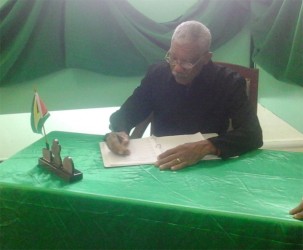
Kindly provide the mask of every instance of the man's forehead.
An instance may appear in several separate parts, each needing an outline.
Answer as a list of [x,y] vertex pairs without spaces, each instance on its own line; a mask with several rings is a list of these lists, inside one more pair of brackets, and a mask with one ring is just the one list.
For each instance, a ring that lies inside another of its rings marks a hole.
[[178,56],[187,57],[185,58],[191,59],[197,57],[197,54],[200,54],[201,49],[199,45],[195,44],[186,44],[172,43],[170,49],[170,51],[171,55]]

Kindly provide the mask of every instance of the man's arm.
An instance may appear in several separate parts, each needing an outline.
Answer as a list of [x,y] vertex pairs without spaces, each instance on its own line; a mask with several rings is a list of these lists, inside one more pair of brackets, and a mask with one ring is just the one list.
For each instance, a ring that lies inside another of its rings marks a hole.
[[123,104],[120,109],[112,114],[110,118],[110,130],[117,132],[123,131],[127,134],[130,134],[131,129],[144,120],[151,114],[152,110],[152,84],[156,81],[155,77],[152,73],[154,68],[152,66],[150,69],[142,80],[140,86],[137,87],[132,94]]
[[258,148],[263,145],[263,141],[262,130],[258,118],[253,109],[252,105],[250,104],[246,94],[246,83],[244,79],[237,74],[233,73],[234,77],[229,87],[224,90],[229,92],[230,97],[227,101],[229,117],[231,121],[232,129],[225,133],[221,133],[218,137],[211,138],[209,139],[215,147],[221,151],[221,157],[226,158],[240,155],[247,152]]
[[152,73],[153,69],[153,65],[149,70],[146,75],[141,82],[140,86],[135,89],[133,93],[124,103],[119,110],[113,113],[110,118],[110,128],[112,132],[106,135],[105,140],[109,148],[115,153],[121,155],[127,155],[131,153],[127,148],[129,141],[129,134],[132,128],[148,117],[152,111],[151,104],[151,94],[152,96],[151,86],[154,82],[155,78]]

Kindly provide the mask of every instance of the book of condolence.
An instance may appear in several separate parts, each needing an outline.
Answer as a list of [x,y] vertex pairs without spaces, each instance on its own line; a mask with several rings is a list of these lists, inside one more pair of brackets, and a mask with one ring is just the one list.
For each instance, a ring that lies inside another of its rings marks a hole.
[[[100,142],[99,144],[103,160],[104,166],[107,167],[132,166],[136,165],[153,164],[157,161],[157,156],[169,149],[173,148],[179,145],[186,143],[195,142],[206,139],[217,135],[215,134],[208,134],[203,136],[200,132],[195,134],[185,135],[168,136],[158,137],[153,136],[137,139],[131,139],[129,143],[128,147],[130,151],[130,155],[124,156],[117,155],[110,151],[105,142]],[[207,155],[201,160],[219,159],[217,156],[211,155]]]

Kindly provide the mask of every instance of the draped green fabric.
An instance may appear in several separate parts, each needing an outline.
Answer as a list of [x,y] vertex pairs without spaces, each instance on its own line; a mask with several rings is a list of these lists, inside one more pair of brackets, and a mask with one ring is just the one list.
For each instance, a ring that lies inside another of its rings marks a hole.
[[43,1],[25,0],[27,1],[9,1],[0,11],[0,18],[1,22],[0,27],[1,42],[0,51],[0,64],[1,72],[0,79],[1,83],[7,80],[12,79],[16,81],[21,81],[37,77],[54,72],[64,67],[64,51],[62,34],[63,28],[63,8],[64,4],[61,0]]
[[20,81],[34,78],[64,68],[80,68],[105,74],[126,76],[143,74],[150,64],[163,58],[170,45],[170,39],[174,29],[180,22],[191,19],[196,19],[204,22],[209,26],[213,34],[213,49],[217,48],[237,34],[245,24],[248,12],[247,5],[241,3],[237,0],[232,0],[223,3],[219,0],[209,0],[199,1],[191,8],[184,11],[184,15],[168,23],[158,23],[144,16],[126,1],[122,0],[38,0],[16,1],[10,0],[1,10],[1,82]]
[[252,2],[252,21],[251,32],[254,40],[255,48],[253,60],[276,78],[283,81],[296,83],[303,86],[303,0],[256,0]]
[[[302,31],[302,20],[301,0],[286,1],[280,0],[231,0],[227,1],[215,0],[201,0],[185,11],[183,15],[176,19],[165,23],[158,23],[146,17],[125,0],[25,0],[21,1],[9,0],[0,10],[0,33],[1,37],[0,58],[0,83],[17,82],[32,79],[66,68],[79,68],[109,75],[122,76],[129,76],[142,75],[150,64],[162,59],[170,44],[170,39],[175,27],[183,21],[195,19],[203,22],[209,27],[213,35],[213,46],[211,50],[215,50],[232,38],[251,20],[252,33],[256,47],[253,59],[265,69],[279,79],[302,84]],[[277,39],[277,34],[284,34],[285,40]],[[279,51],[279,61],[275,58],[277,54],[276,47]],[[254,19],[249,19],[252,11]]]

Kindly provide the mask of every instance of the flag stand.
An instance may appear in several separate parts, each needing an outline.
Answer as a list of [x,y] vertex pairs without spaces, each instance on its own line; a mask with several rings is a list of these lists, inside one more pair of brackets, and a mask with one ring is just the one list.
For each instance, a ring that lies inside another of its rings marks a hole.
[[38,161],[38,166],[48,170],[65,180],[65,181],[72,182],[80,180],[83,178],[83,173],[75,169],[73,161],[71,157],[65,157],[62,162],[61,155],[61,146],[56,138],[53,142],[51,149],[50,148],[45,130],[44,123],[50,115],[44,103],[39,96],[35,88],[35,92],[32,104],[31,121],[31,125],[33,132],[43,134],[45,141],[45,145],[46,147],[42,149],[42,157]]
[[74,182],[82,179],[83,178],[83,174],[79,170],[75,169],[74,164],[72,158],[68,156],[63,159],[63,161],[62,162],[61,153],[61,146],[59,143],[58,139],[54,139],[52,146],[50,151],[49,148],[43,148],[42,151],[43,157],[39,158],[39,162],[38,160],[39,165],[38,166],[48,170],[55,174],[64,180],[70,182]]

